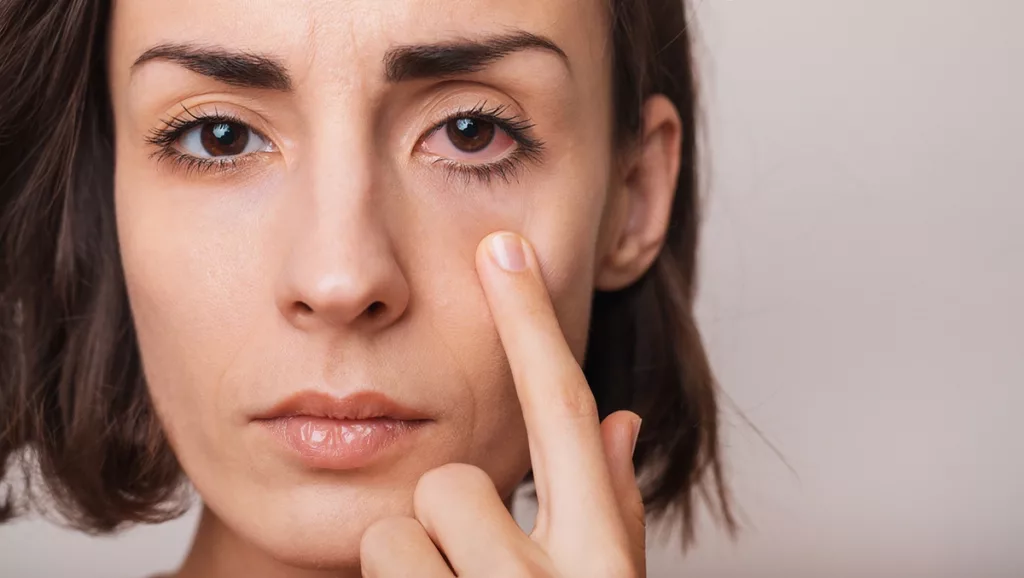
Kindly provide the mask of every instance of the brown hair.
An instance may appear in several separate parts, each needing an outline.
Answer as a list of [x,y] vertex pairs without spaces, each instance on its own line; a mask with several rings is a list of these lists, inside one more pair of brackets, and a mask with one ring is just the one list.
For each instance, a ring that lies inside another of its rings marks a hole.
[[[178,494],[185,478],[164,436],[148,397],[121,269],[113,204],[113,124],[106,75],[106,39],[110,10],[109,0],[8,0],[0,4],[0,146],[0,480],[19,457],[24,457],[25,484],[36,466],[54,507],[71,525],[92,532],[112,531],[126,523],[161,521],[178,515],[184,506]],[[603,416],[626,407],[645,419],[635,457],[649,514],[679,513],[685,542],[693,540],[696,498],[701,495],[730,531],[736,529],[722,473],[715,385],[693,315],[698,224],[697,96],[690,50],[690,34],[683,0],[607,0],[613,17],[615,137],[624,147],[636,141],[640,128],[642,102],[653,93],[668,95],[684,121],[681,168],[666,244],[652,268],[629,289],[595,295],[585,370]],[[23,505],[10,487],[0,499],[0,521],[10,518]]]

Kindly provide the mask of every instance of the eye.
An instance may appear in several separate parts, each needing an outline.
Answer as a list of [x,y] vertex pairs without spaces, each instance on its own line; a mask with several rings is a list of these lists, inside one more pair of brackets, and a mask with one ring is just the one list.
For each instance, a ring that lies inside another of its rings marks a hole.
[[423,142],[423,149],[428,153],[462,162],[488,163],[503,157],[517,145],[515,139],[493,121],[469,116],[462,116],[450,119],[433,131]]
[[216,158],[241,156],[257,152],[270,150],[271,146],[268,140],[245,124],[237,122],[219,120],[199,124],[183,132],[178,141],[177,148],[189,155],[200,158]]

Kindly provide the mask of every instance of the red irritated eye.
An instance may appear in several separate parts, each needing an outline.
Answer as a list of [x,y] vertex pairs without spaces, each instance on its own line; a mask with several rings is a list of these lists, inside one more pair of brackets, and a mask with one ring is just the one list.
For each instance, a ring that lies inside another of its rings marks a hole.
[[504,130],[491,121],[466,116],[454,118],[437,128],[424,140],[422,145],[425,152],[459,162],[484,163],[491,163],[505,156],[516,144],[515,140]]

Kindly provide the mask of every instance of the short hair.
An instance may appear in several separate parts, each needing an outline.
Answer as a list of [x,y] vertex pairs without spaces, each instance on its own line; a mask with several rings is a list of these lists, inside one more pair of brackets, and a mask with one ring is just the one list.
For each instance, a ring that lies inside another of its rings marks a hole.
[[[145,382],[119,256],[113,204],[114,134],[105,58],[111,6],[110,0],[6,0],[0,7],[0,151],[0,480],[21,456],[29,489],[16,493],[11,485],[0,497],[0,522],[33,503],[32,480],[41,480],[54,509],[73,527],[100,534],[137,522],[159,522],[183,513],[183,474],[155,414]],[[624,149],[636,143],[642,129],[642,102],[658,92],[673,101],[684,123],[679,176],[665,244],[651,268],[629,288],[594,294],[584,368],[602,417],[620,409],[631,409],[644,420],[634,457],[648,514],[678,513],[685,545],[693,540],[696,503],[701,496],[731,533],[735,528],[721,458],[716,386],[694,317],[699,211],[698,105],[690,33],[684,0],[607,0],[613,53],[614,144]]]

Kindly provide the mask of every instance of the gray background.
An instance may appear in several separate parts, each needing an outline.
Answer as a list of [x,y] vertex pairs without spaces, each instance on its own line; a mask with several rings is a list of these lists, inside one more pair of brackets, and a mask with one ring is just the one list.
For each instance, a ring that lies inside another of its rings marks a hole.
[[[1024,157],[1024,1],[997,0],[695,0],[694,7],[703,36],[702,56],[712,161],[700,312],[714,365],[732,404],[726,415],[727,452],[736,493],[747,529],[735,545],[706,525],[702,544],[685,559],[673,549],[652,546],[651,576],[751,577],[872,576],[916,577],[1024,576],[1024,490],[1024,429],[1018,420],[1024,400]],[[178,522],[130,531],[115,538],[87,538],[35,520],[0,527],[0,577],[137,578],[175,565],[187,546],[194,515]],[[785,458],[785,463],[736,411],[741,410]]]

